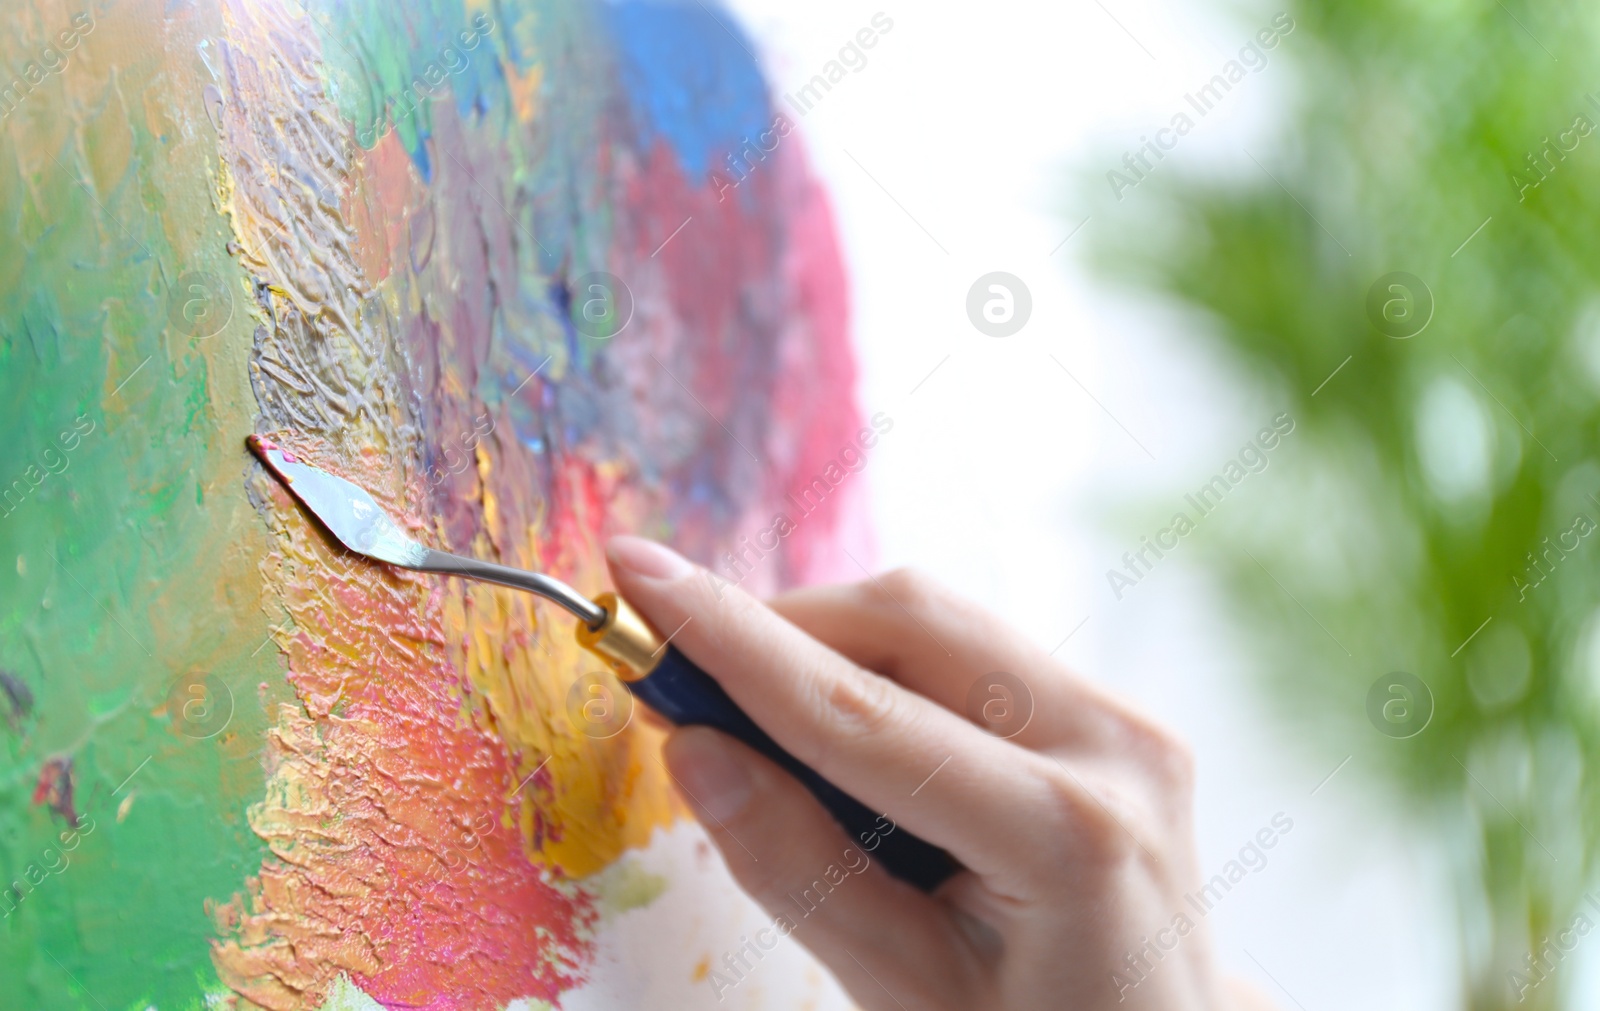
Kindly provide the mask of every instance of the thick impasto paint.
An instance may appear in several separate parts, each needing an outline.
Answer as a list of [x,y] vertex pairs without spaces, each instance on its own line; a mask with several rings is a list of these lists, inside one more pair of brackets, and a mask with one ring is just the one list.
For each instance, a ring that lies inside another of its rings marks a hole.
[[[746,584],[758,590],[835,573],[845,494],[827,496],[774,540],[773,519],[857,437],[843,279],[827,206],[737,27],[722,11],[693,2],[290,0],[23,0],[0,43],[0,599],[0,1003],[20,1007],[496,1008],[552,1005],[623,970],[598,957],[610,917],[655,902],[672,885],[625,862],[683,822],[646,719],[607,737],[568,715],[573,683],[594,668],[571,642],[571,619],[524,594],[383,569],[341,554],[243,449],[253,431],[364,485],[428,544],[555,574],[592,594],[606,588],[601,546],[611,532],[655,534],[706,562],[765,537]],[[721,951],[679,965],[686,981]]]

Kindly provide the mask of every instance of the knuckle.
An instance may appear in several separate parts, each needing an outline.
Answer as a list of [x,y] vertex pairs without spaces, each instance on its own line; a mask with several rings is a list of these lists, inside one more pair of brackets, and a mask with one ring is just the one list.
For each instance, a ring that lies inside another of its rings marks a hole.
[[900,719],[902,706],[897,693],[889,680],[869,671],[855,670],[834,678],[826,690],[826,711],[832,724],[848,735],[866,737],[884,733]]
[[1174,791],[1185,792],[1192,789],[1195,778],[1195,757],[1191,746],[1173,730],[1166,726],[1141,716],[1129,721],[1126,729],[1130,753],[1140,758],[1158,784]]
[[1061,768],[1045,767],[1037,773],[1036,789],[1040,797],[1039,808],[1049,837],[1055,840],[1053,857],[1065,856],[1073,861],[1100,864],[1115,864],[1127,859],[1138,847],[1137,841],[1126,826],[1132,819],[1117,816],[1114,809],[1124,805],[1120,796],[1093,793],[1082,780]]
[[886,573],[875,580],[874,587],[883,604],[890,606],[901,606],[913,612],[924,612],[935,602],[942,590],[939,583],[921,570],[908,567],[900,567]]
[[1170,782],[1186,792],[1192,791],[1196,775],[1196,760],[1192,747],[1184,740],[1172,735],[1167,740],[1163,757],[1163,767]]

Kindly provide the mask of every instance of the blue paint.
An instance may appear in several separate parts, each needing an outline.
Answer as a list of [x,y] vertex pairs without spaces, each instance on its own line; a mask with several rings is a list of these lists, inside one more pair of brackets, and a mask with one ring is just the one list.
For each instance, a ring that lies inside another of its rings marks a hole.
[[[480,34],[477,44],[470,50],[458,47],[466,64],[460,69],[451,72],[452,90],[457,111],[468,122],[486,115],[492,107],[508,107],[510,90],[502,59],[507,60],[521,72],[526,73],[535,62],[535,54],[526,51],[518,41],[519,36],[532,33],[537,11],[527,8],[507,8],[495,4],[489,12],[491,27],[487,34]],[[473,21],[464,10],[456,23],[457,41],[461,31],[474,31]]]
[[696,2],[669,3],[658,0],[628,0],[605,7],[605,23],[617,42],[620,73],[642,148],[664,138],[691,179],[706,177],[710,166],[772,126],[767,87],[752,56],[753,47],[727,12],[709,10]]
[[425,126],[419,125],[416,130],[416,139],[414,145],[408,149],[408,153],[419,174],[424,185],[430,185],[432,181],[432,173],[431,162],[427,149],[427,143],[431,136],[431,131]]

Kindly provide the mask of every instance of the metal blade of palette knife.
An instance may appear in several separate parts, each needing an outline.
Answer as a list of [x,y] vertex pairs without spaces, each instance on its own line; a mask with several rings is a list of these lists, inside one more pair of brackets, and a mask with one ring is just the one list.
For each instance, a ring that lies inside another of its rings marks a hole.
[[408,568],[417,568],[423,565],[428,552],[426,548],[407,537],[369,493],[354,483],[300,462],[292,453],[259,436],[250,436],[249,445],[259,458],[280,477],[289,490],[347,549],[370,558]]

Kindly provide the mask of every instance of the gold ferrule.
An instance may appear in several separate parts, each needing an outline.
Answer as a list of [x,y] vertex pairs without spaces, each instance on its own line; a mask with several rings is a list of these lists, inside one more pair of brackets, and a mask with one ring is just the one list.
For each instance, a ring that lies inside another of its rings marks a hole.
[[615,593],[607,592],[596,597],[594,602],[606,611],[606,621],[596,630],[580,622],[576,628],[576,639],[582,647],[602,658],[621,680],[628,682],[642,680],[654,670],[665,653],[663,638],[624,601],[620,600]]

